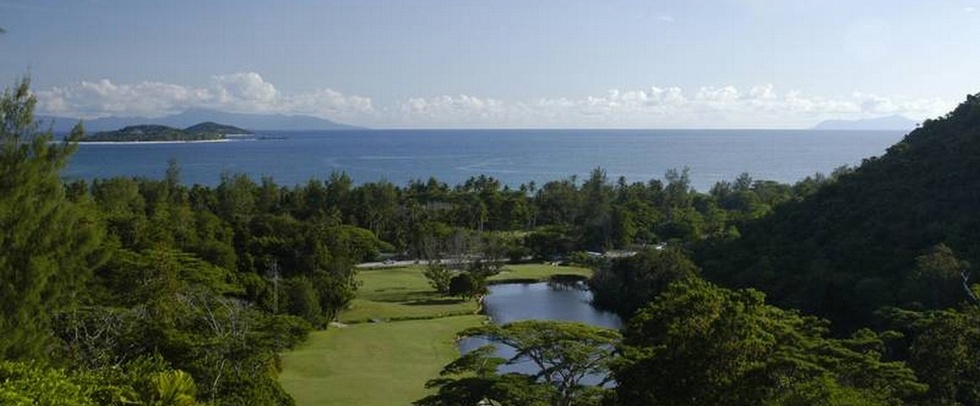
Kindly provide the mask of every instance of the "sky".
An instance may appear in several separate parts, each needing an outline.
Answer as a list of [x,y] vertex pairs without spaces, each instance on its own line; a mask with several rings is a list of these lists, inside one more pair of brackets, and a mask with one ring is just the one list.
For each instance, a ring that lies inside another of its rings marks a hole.
[[382,128],[806,128],[826,119],[861,119],[899,114],[917,120],[941,116],[980,87],[980,0],[905,1],[901,0],[715,0],[681,1],[625,0],[328,0],[168,0],[0,0],[0,79],[7,87],[28,74],[42,114],[82,118],[113,116],[162,116],[197,107],[244,113],[307,114],[355,125]]

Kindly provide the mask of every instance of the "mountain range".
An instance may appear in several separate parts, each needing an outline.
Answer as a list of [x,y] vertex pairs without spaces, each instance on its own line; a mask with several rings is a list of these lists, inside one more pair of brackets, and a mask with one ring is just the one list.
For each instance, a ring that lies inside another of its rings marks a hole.
[[[164,125],[172,127],[184,128],[202,122],[216,122],[228,124],[254,131],[267,131],[272,130],[289,131],[312,130],[322,131],[337,130],[355,130],[364,128],[334,122],[329,120],[307,115],[255,114],[232,113],[206,109],[190,109],[185,112],[167,116],[154,118],[144,117],[107,117],[89,120],[82,120],[86,132],[110,131],[125,127],[140,125]],[[55,132],[68,132],[80,119],[51,116],[38,116],[44,125],[52,125]]]
[[918,122],[900,115],[887,116],[874,118],[853,120],[824,120],[811,128],[815,130],[891,130],[910,131],[916,128]]

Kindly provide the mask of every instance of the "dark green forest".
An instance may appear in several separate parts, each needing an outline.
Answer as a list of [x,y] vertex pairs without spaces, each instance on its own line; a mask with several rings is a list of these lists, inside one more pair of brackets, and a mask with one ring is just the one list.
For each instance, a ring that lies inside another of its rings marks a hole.
[[[972,264],[980,263],[980,211],[980,96],[971,96],[950,115],[926,122],[881,157],[788,185],[741,176],[700,193],[691,188],[686,169],[668,171],[663,178],[637,183],[608,179],[600,167],[588,176],[512,187],[482,175],[452,187],[433,178],[397,185],[382,181],[357,184],[343,172],[291,186],[229,173],[215,187],[182,184],[179,162],[171,162],[164,178],[61,179],[60,174],[84,133],[81,125],[62,143],[33,118],[34,101],[26,79],[0,98],[0,313],[0,404],[87,405],[242,405],[293,404],[278,382],[279,353],[301,343],[311,329],[325,329],[356,295],[355,264],[389,258],[424,261],[476,257],[476,264],[531,261],[573,262],[593,267],[594,304],[631,320],[619,335],[579,326],[523,325],[488,328],[464,333],[488,335],[560,361],[558,369],[537,377],[500,374],[488,366],[506,362],[482,350],[463,357],[431,382],[435,393],[418,404],[453,405],[488,399],[505,404],[611,404],[639,405],[980,404],[980,333]],[[616,387],[595,387],[557,378],[583,363],[615,380]],[[619,253],[622,259],[603,259],[592,252]]]

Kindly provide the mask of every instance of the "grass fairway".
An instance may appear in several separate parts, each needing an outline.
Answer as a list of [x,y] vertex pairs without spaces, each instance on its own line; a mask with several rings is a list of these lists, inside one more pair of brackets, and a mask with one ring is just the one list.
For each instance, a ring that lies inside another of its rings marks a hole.
[[447,298],[433,290],[424,276],[422,267],[407,267],[365,270],[359,271],[358,278],[362,284],[359,289],[357,298],[353,301],[351,307],[339,316],[340,322],[353,323],[368,321],[372,319],[393,320],[418,319],[473,314],[477,311],[477,304],[474,300],[466,301],[455,298]]
[[[340,321],[346,323],[359,323],[375,319],[391,321],[442,317],[473,314],[477,309],[476,302],[444,297],[433,290],[423,274],[423,267],[419,266],[360,270],[358,277],[362,284],[358,291],[358,297],[352,302],[351,307],[339,316]],[[586,268],[547,265],[543,264],[507,265],[501,273],[490,278],[491,282],[500,283],[510,281],[542,281],[555,274],[567,274],[585,276],[590,276],[592,271]]]
[[281,385],[294,397],[298,405],[407,405],[429,393],[424,387],[426,381],[437,376],[442,366],[459,356],[454,340],[457,332],[466,328],[479,325],[484,319],[480,316],[460,316],[425,320],[417,320],[386,323],[365,323],[313,333],[305,344],[296,350],[282,354],[283,370],[280,376]]
[[489,281],[499,283],[510,281],[522,281],[529,280],[544,281],[553,275],[576,275],[586,277],[592,276],[592,271],[587,268],[568,266],[555,266],[547,264],[520,264],[505,266],[502,272],[489,278]]
[[[326,331],[314,332],[300,348],[282,354],[283,370],[280,375],[280,382],[300,406],[329,405],[346,405],[371,406],[406,405],[426,395],[425,382],[437,376],[442,367],[459,356],[455,341],[456,333],[466,328],[479,325],[485,317],[472,314],[477,310],[477,302],[443,297],[430,287],[420,266],[360,270],[357,275],[361,285],[351,307],[339,316],[340,322],[355,323],[343,328],[333,327]],[[498,282],[512,280],[544,280],[555,274],[591,275],[591,271],[583,268],[530,264],[508,266],[491,280]],[[381,323],[363,323],[373,319],[386,320]]]

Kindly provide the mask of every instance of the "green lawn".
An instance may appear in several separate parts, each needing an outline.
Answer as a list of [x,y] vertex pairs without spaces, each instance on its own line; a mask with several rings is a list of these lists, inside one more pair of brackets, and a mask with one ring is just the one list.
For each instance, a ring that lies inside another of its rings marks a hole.
[[[314,332],[300,348],[282,354],[283,368],[280,378],[282,385],[295,399],[298,405],[359,405],[369,406],[406,405],[426,395],[425,382],[437,376],[442,367],[459,355],[454,341],[457,332],[480,324],[485,318],[473,314],[477,309],[476,301],[462,301],[441,296],[430,287],[420,266],[397,268],[361,270],[357,274],[361,285],[351,307],[339,316],[340,322],[351,323],[347,328],[332,327],[326,331]],[[584,268],[529,264],[507,266],[502,273],[491,278],[495,282],[511,280],[545,280],[552,274],[590,275],[591,271]],[[365,322],[371,320],[385,321],[380,323]]]
[[437,376],[442,367],[459,355],[454,341],[456,332],[481,324],[483,317],[471,315],[427,320],[418,320],[383,323],[365,323],[313,333],[301,347],[293,351],[282,354],[283,369],[279,380],[287,392],[291,394],[299,405],[355,405],[368,406],[407,405],[428,393],[424,386],[426,381]]
[[477,309],[477,302],[444,297],[433,290],[423,275],[423,267],[403,267],[382,269],[362,270],[358,272],[358,278],[362,284],[358,290],[358,295],[349,309],[341,313],[339,317],[340,321],[346,323],[365,322],[373,319],[390,320],[419,319],[469,314],[474,314]]
[[518,265],[507,265],[501,273],[490,278],[490,282],[501,282],[519,280],[531,280],[544,281],[553,275],[575,275],[587,277],[592,276],[592,270],[585,268],[570,266],[556,266],[545,264],[520,264]]

